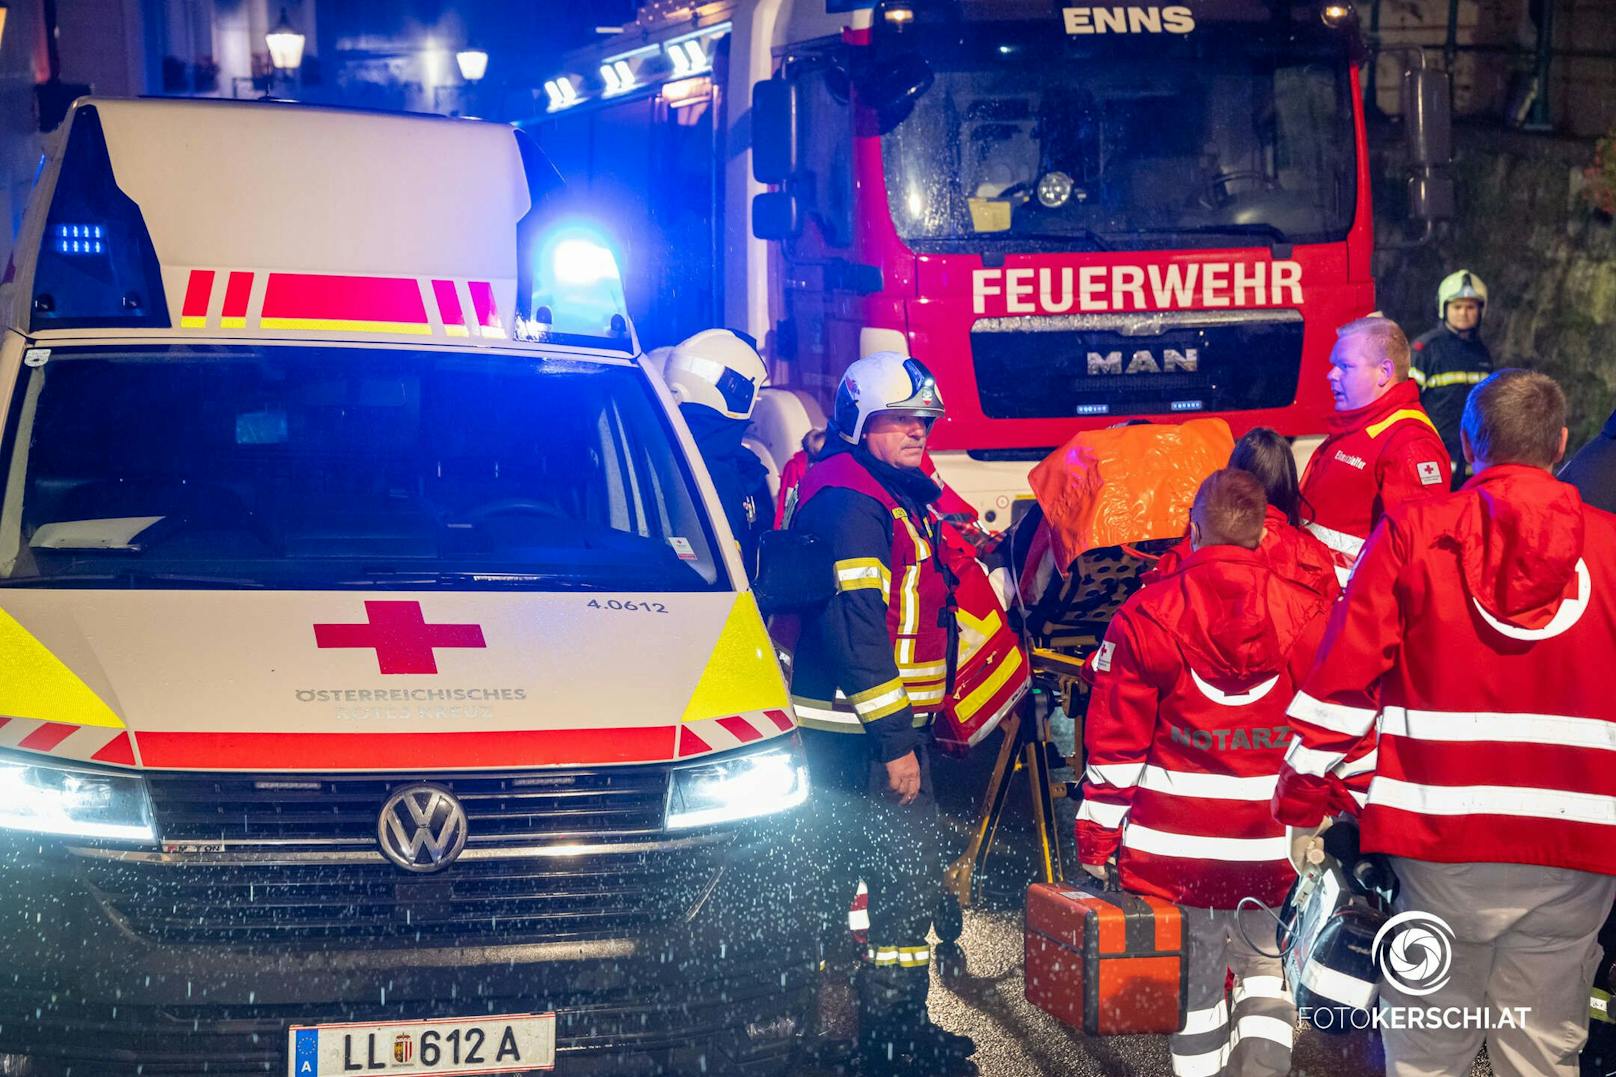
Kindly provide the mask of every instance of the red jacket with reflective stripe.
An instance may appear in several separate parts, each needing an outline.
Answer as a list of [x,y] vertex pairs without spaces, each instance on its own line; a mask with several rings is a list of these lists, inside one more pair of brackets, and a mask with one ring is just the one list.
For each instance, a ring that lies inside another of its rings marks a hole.
[[1393,509],[1371,537],[1342,601],[1335,605],[1318,660],[1289,711],[1300,738],[1291,748],[1274,803],[1280,819],[1299,826],[1316,823],[1331,792],[1320,773],[1379,732],[1375,771],[1361,820],[1364,849],[1438,862],[1511,862],[1616,874],[1616,699],[1610,666],[1616,651],[1616,516],[1583,505],[1575,489],[1538,468],[1502,464],[1485,470],[1454,493]]
[[1076,829],[1081,861],[1100,864],[1115,852],[1124,888],[1197,907],[1232,908],[1246,895],[1277,905],[1294,879],[1284,827],[1271,814],[1270,801],[1290,732],[1284,711],[1321,635],[1329,600],[1273,573],[1259,553],[1232,546],[1208,546],[1189,555],[1177,570],[1142,588],[1119,609],[1092,664],[1094,685],[1085,721],[1087,765]]
[[1391,505],[1449,490],[1451,466],[1446,447],[1419,402],[1418,387],[1410,380],[1395,385],[1373,404],[1329,416],[1329,434],[1309,460],[1300,483],[1310,530],[1334,552],[1338,578],[1344,581],[1374,524]]
[[[1331,550],[1305,529],[1292,526],[1283,512],[1271,504],[1267,509],[1264,532],[1258,548],[1271,569],[1281,577],[1301,584],[1333,601],[1341,590],[1334,570]],[[1179,544],[1163,554],[1152,568],[1141,576],[1142,583],[1153,582],[1177,570],[1193,549],[1187,535]]]

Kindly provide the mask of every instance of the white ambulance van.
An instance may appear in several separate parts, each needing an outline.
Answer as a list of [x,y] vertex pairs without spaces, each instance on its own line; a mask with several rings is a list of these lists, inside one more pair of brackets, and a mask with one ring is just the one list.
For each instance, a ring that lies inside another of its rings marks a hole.
[[713,490],[665,392],[640,362],[611,252],[558,207],[559,178],[525,137],[503,125],[273,104],[90,99],[77,103],[42,171],[0,297],[0,1073],[262,1074],[701,1073],[779,1069],[808,1004],[814,959],[789,838],[808,787],[785,688]]

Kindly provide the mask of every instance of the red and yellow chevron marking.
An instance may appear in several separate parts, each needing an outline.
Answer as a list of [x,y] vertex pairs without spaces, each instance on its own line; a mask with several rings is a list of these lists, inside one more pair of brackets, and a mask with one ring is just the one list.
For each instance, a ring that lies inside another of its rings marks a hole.
[[[432,335],[435,331],[422,290],[423,281],[413,278],[216,270],[190,269],[179,321],[182,328],[207,329],[213,297],[220,276],[226,279],[217,325],[221,329],[240,329],[387,334]],[[506,336],[490,280],[471,280],[464,283],[470,300],[469,320],[458,282],[450,279],[430,279],[430,290],[445,336]],[[250,325],[249,310],[254,284],[261,277],[265,286],[256,325]]]
[[682,722],[675,757],[681,759],[730,749],[788,733],[795,728],[795,722],[786,711],[772,710]]

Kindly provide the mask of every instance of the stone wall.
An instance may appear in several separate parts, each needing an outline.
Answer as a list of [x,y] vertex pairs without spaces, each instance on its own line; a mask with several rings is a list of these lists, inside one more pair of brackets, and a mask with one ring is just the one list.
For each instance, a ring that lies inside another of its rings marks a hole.
[[1491,291],[1482,331],[1497,364],[1525,366],[1551,373],[1566,388],[1571,410],[1572,451],[1595,433],[1616,406],[1616,228],[1575,195],[1592,152],[1592,141],[1460,125],[1455,130],[1458,220],[1431,245],[1410,250],[1393,250],[1401,225],[1400,184],[1393,154],[1377,154],[1376,203],[1379,245],[1375,267],[1381,308],[1404,326],[1411,338],[1436,324],[1435,289],[1443,276],[1459,267],[1476,271]]

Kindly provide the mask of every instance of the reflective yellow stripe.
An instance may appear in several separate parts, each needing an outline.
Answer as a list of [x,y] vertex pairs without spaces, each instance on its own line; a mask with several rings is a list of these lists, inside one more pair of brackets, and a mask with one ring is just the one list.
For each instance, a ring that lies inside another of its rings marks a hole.
[[[900,674],[906,682],[912,679],[932,679],[944,677],[946,673],[946,664],[943,660],[929,663],[913,664],[899,663]],[[912,651],[914,639],[909,639],[903,642],[908,642]]]
[[1463,384],[1473,385],[1478,384],[1489,376],[1488,372],[1470,371],[1454,371],[1431,376],[1427,381],[1420,383],[1426,387],[1435,388]]
[[957,710],[962,719],[968,720],[989,701],[1002,688],[1004,684],[1022,665],[1022,657],[1019,647],[1008,652],[1005,659],[990,676],[959,704]]
[[914,545],[916,561],[922,561],[931,557],[931,548],[910,519],[906,511],[901,508],[894,508],[892,512],[894,517],[902,523],[907,531]]
[[890,581],[890,570],[875,557],[861,557],[836,561],[834,567],[838,592],[846,592],[862,589],[878,589],[882,594],[883,601],[889,601]]
[[891,967],[916,968],[928,965],[930,960],[930,946],[893,947],[871,945],[866,952],[870,962],[877,967]]
[[1400,421],[1408,419],[1422,422],[1434,431],[1434,425],[1423,410],[1415,409],[1400,409],[1379,422],[1368,427],[1366,431],[1371,438],[1376,438],[1388,428]]
[[901,636],[896,641],[894,649],[895,659],[900,671],[912,663],[916,646],[916,640],[913,635]]
[[1411,367],[1410,372],[1410,379],[1422,388],[1426,387],[1426,376],[1424,372],[1417,368]]
[[868,723],[898,712],[909,706],[909,697],[901,679],[894,679],[875,687],[850,696],[849,700],[861,721]]
[[905,636],[914,636],[918,630],[920,603],[918,589],[920,566],[917,564],[906,567],[900,589],[900,613],[899,634]]

